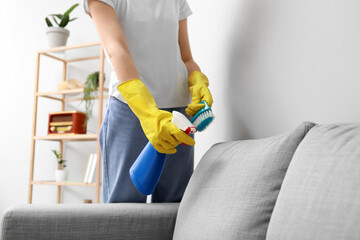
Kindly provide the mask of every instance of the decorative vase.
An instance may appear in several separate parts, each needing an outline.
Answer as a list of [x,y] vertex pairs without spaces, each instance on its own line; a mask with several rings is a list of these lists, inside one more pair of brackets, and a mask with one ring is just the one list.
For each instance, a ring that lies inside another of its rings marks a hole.
[[[67,29],[59,27],[48,27],[46,31],[46,33],[48,37],[49,47],[51,48],[63,46],[66,46],[67,40],[69,36],[70,32]],[[55,53],[62,53],[65,51],[58,51]]]
[[55,170],[55,181],[58,182],[63,182],[67,181],[68,175],[68,171],[66,170]]

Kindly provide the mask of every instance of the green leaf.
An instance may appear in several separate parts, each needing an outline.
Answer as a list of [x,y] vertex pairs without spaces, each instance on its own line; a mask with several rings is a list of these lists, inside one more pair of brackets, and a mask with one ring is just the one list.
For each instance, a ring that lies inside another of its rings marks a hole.
[[50,20],[46,17],[45,20],[46,22],[48,27],[52,27],[53,26]]
[[58,160],[60,157],[60,156],[57,152],[56,150],[52,150],[52,151],[55,155]]
[[[92,117],[92,110],[94,103],[94,102],[91,98],[91,97],[96,96],[97,92],[96,91],[99,85],[99,70],[88,75],[84,85],[83,99],[85,100],[86,122]],[[104,82],[105,80],[105,74],[104,76]]]
[[63,15],[61,14],[50,14],[47,16],[54,16],[58,18],[60,21],[63,17]]
[[74,18],[70,20],[68,21],[70,22],[77,19],[78,18]]
[[63,16],[62,14],[52,14],[55,16],[60,20],[62,20]]
[[51,16],[54,22],[59,26],[59,22],[55,19],[57,18],[61,21],[63,19],[63,15],[61,14],[50,14],[47,16]]
[[57,25],[59,26],[59,24],[55,18],[54,15],[52,18]]
[[60,23],[59,26],[60,27],[64,28],[68,23],[69,21],[69,15],[66,15],[66,13],[63,17],[63,18]]
[[71,8],[70,6],[70,9],[65,12],[64,15],[68,15],[80,4],[76,3],[78,4],[74,4]]

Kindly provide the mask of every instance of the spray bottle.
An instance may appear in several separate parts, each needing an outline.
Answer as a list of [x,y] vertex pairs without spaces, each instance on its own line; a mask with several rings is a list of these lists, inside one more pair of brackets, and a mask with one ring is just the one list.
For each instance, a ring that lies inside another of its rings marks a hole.
[[[138,190],[142,193],[146,195],[152,194],[160,178],[165,162],[166,154],[160,153],[154,148],[149,141],[132,166],[129,171],[131,179]],[[179,129],[183,131],[188,134],[197,132],[197,129],[193,125],[184,115],[176,111],[172,111],[173,116],[171,122]]]

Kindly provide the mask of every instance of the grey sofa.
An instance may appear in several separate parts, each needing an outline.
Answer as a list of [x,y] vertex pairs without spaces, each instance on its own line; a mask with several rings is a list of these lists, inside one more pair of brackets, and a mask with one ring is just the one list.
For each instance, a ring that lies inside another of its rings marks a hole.
[[134,203],[81,205],[80,204],[44,205],[16,205],[9,208],[2,217],[2,239],[185,239],[235,239],[258,240],[262,239],[277,240],[360,239],[360,124],[333,124],[319,125],[309,122],[304,122],[294,130],[268,138],[220,143],[213,145],[200,161],[188,185],[181,203],[138,204]]

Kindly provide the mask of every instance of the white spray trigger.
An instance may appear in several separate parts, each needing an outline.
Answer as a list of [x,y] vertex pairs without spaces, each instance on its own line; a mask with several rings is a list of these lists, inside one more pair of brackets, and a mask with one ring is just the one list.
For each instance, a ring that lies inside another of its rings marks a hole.
[[196,127],[181,113],[177,111],[174,111],[172,112],[173,116],[171,122],[179,129],[187,133],[187,134],[194,133],[197,131]]

